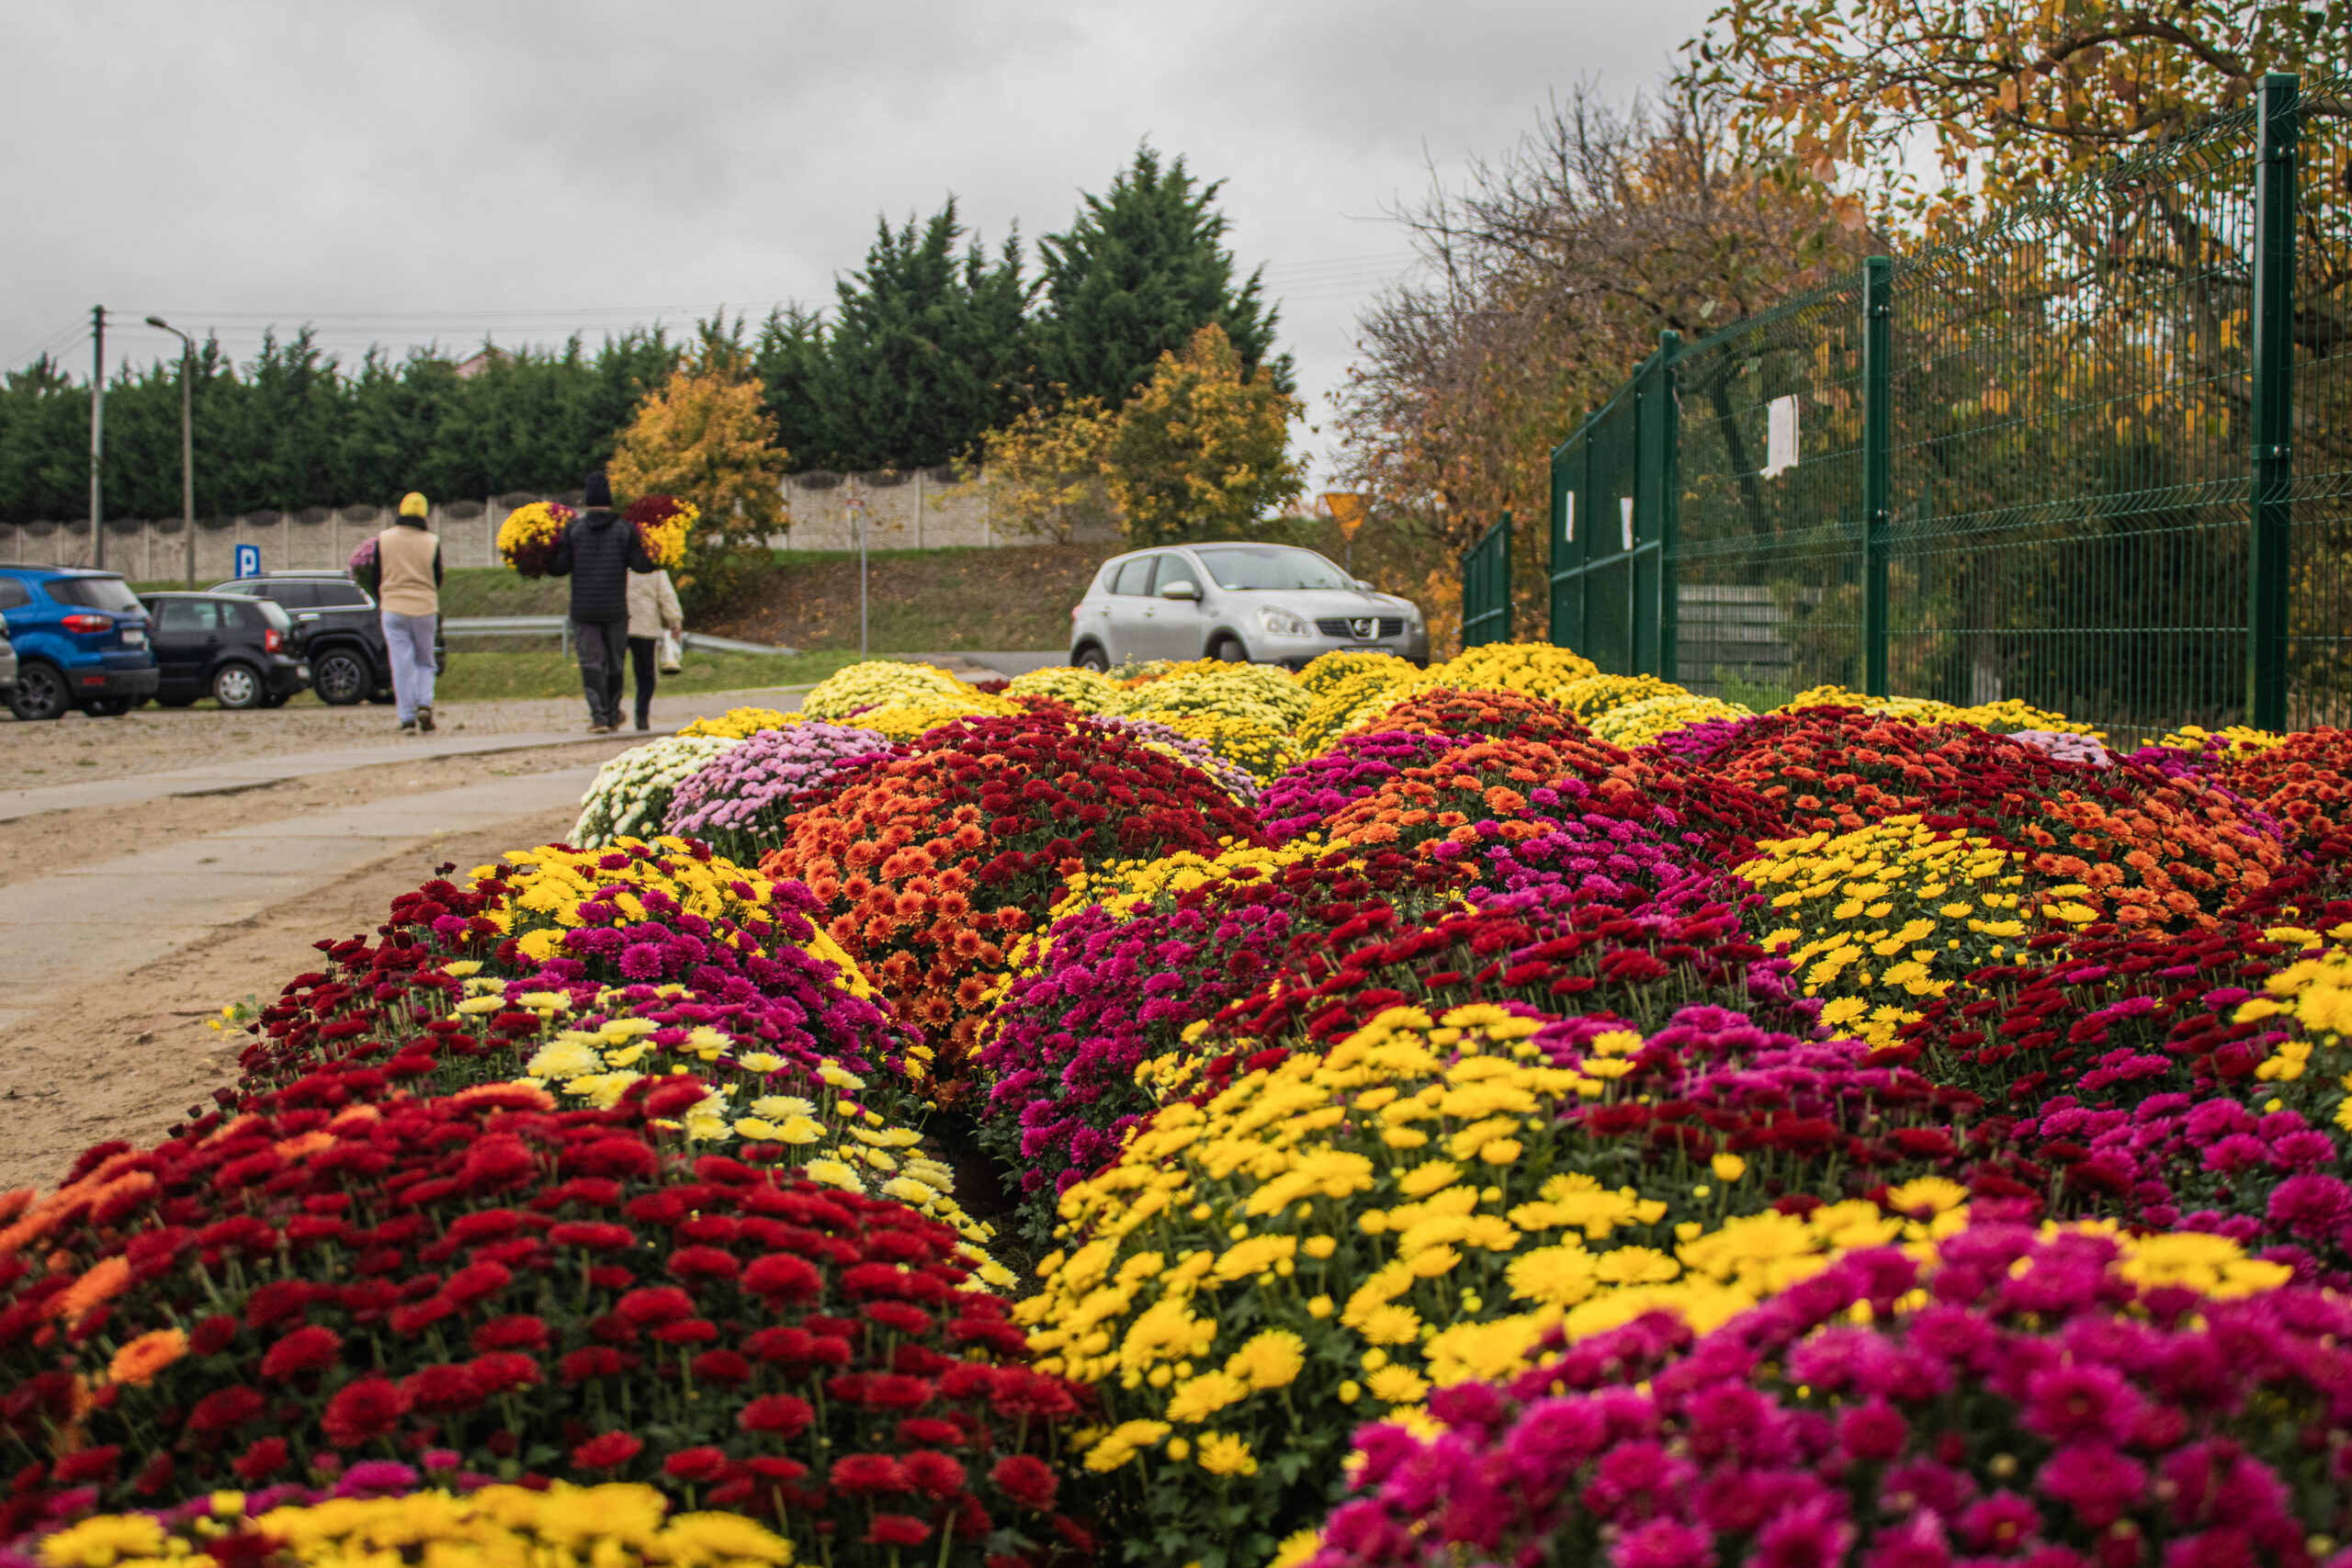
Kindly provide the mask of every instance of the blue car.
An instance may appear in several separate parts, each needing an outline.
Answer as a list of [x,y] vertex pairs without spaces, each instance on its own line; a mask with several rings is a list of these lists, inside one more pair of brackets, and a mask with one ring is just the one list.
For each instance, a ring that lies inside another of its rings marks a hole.
[[17,658],[17,683],[8,706],[19,720],[56,719],[75,706],[93,716],[119,716],[156,694],[160,676],[149,638],[149,612],[119,573],[66,568],[0,567],[0,615]]

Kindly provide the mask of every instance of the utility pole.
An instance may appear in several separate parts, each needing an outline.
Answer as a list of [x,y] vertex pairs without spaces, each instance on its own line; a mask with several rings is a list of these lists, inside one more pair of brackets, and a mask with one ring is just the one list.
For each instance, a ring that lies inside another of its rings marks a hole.
[[187,587],[197,587],[196,568],[195,515],[193,502],[192,407],[193,344],[191,338],[156,315],[147,317],[147,324],[178,336],[185,345],[181,373],[182,399],[183,517]]
[[853,487],[843,504],[856,534],[860,564],[860,621],[861,658],[866,658],[868,649],[867,550],[865,522],[866,500]]
[[105,308],[101,305],[93,308],[94,370],[91,387],[92,400],[89,468],[89,506],[95,565],[102,570],[105,564],[101,472],[105,355]]

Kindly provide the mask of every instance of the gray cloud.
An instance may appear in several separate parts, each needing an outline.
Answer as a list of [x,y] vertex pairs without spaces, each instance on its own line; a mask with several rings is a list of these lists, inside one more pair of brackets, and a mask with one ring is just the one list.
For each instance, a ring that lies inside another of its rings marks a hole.
[[1516,5],[1491,0],[1157,4],[868,1],[865,5],[390,0],[27,1],[0,13],[0,133],[16,151],[0,176],[10,222],[0,229],[0,355],[60,346],[85,364],[87,307],[103,300],[125,323],[109,357],[153,358],[171,344],[137,321],[153,310],[249,354],[264,326],[313,323],[331,348],[556,339],[575,326],[594,336],[655,310],[682,324],[694,311],[830,299],[832,277],[860,262],[876,216],[928,212],[951,191],[993,246],[1018,222],[1025,240],[1065,224],[1080,189],[1101,187],[1143,139],[1224,183],[1238,258],[1267,265],[1317,420],[1345,366],[1355,310],[1409,249],[1383,210],[1426,188],[1425,157],[1443,174],[1509,146],[1551,96],[1589,80],[1614,98],[1651,86],[1710,8],[1707,0]]

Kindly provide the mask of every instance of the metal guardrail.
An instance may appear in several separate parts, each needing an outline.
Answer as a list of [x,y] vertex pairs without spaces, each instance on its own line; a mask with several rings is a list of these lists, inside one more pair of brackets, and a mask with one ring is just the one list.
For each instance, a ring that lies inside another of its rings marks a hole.
[[[561,615],[515,615],[499,616],[444,617],[440,626],[446,637],[551,635],[560,637],[564,653],[570,654],[569,618]],[[787,647],[760,644],[688,631],[683,637],[684,647],[689,650],[698,648],[714,651],[786,656],[796,655],[799,650]]]

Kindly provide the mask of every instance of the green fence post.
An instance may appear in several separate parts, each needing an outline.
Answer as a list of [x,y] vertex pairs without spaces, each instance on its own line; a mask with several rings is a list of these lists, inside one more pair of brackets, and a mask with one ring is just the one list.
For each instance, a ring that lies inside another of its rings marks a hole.
[[1873,696],[1889,696],[1888,651],[1888,571],[1892,426],[1892,325],[1893,259],[1886,256],[1865,257],[1864,279],[1862,508],[1865,537],[1862,568],[1862,627],[1865,694]]
[[1675,367],[1681,352],[1680,333],[1667,328],[1660,333],[1658,355],[1660,389],[1663,401],[1656,425],[1657,447],[1655,456],[1658,471],[1657,488],[1659,557],[1658,667],[1655,672],[1667,681],[1679,682],[1679,592],[1678,586],[1679,398]]
[[2265,74],[2258,88],[2252,349],[2252,463],[2248,626],[2248,708],[2253,726],[2280,731],[2287,722],[2292,452],[2290,415],[2292,389],[2296,155],[2300,117],[2296,76],[2277,73]]

